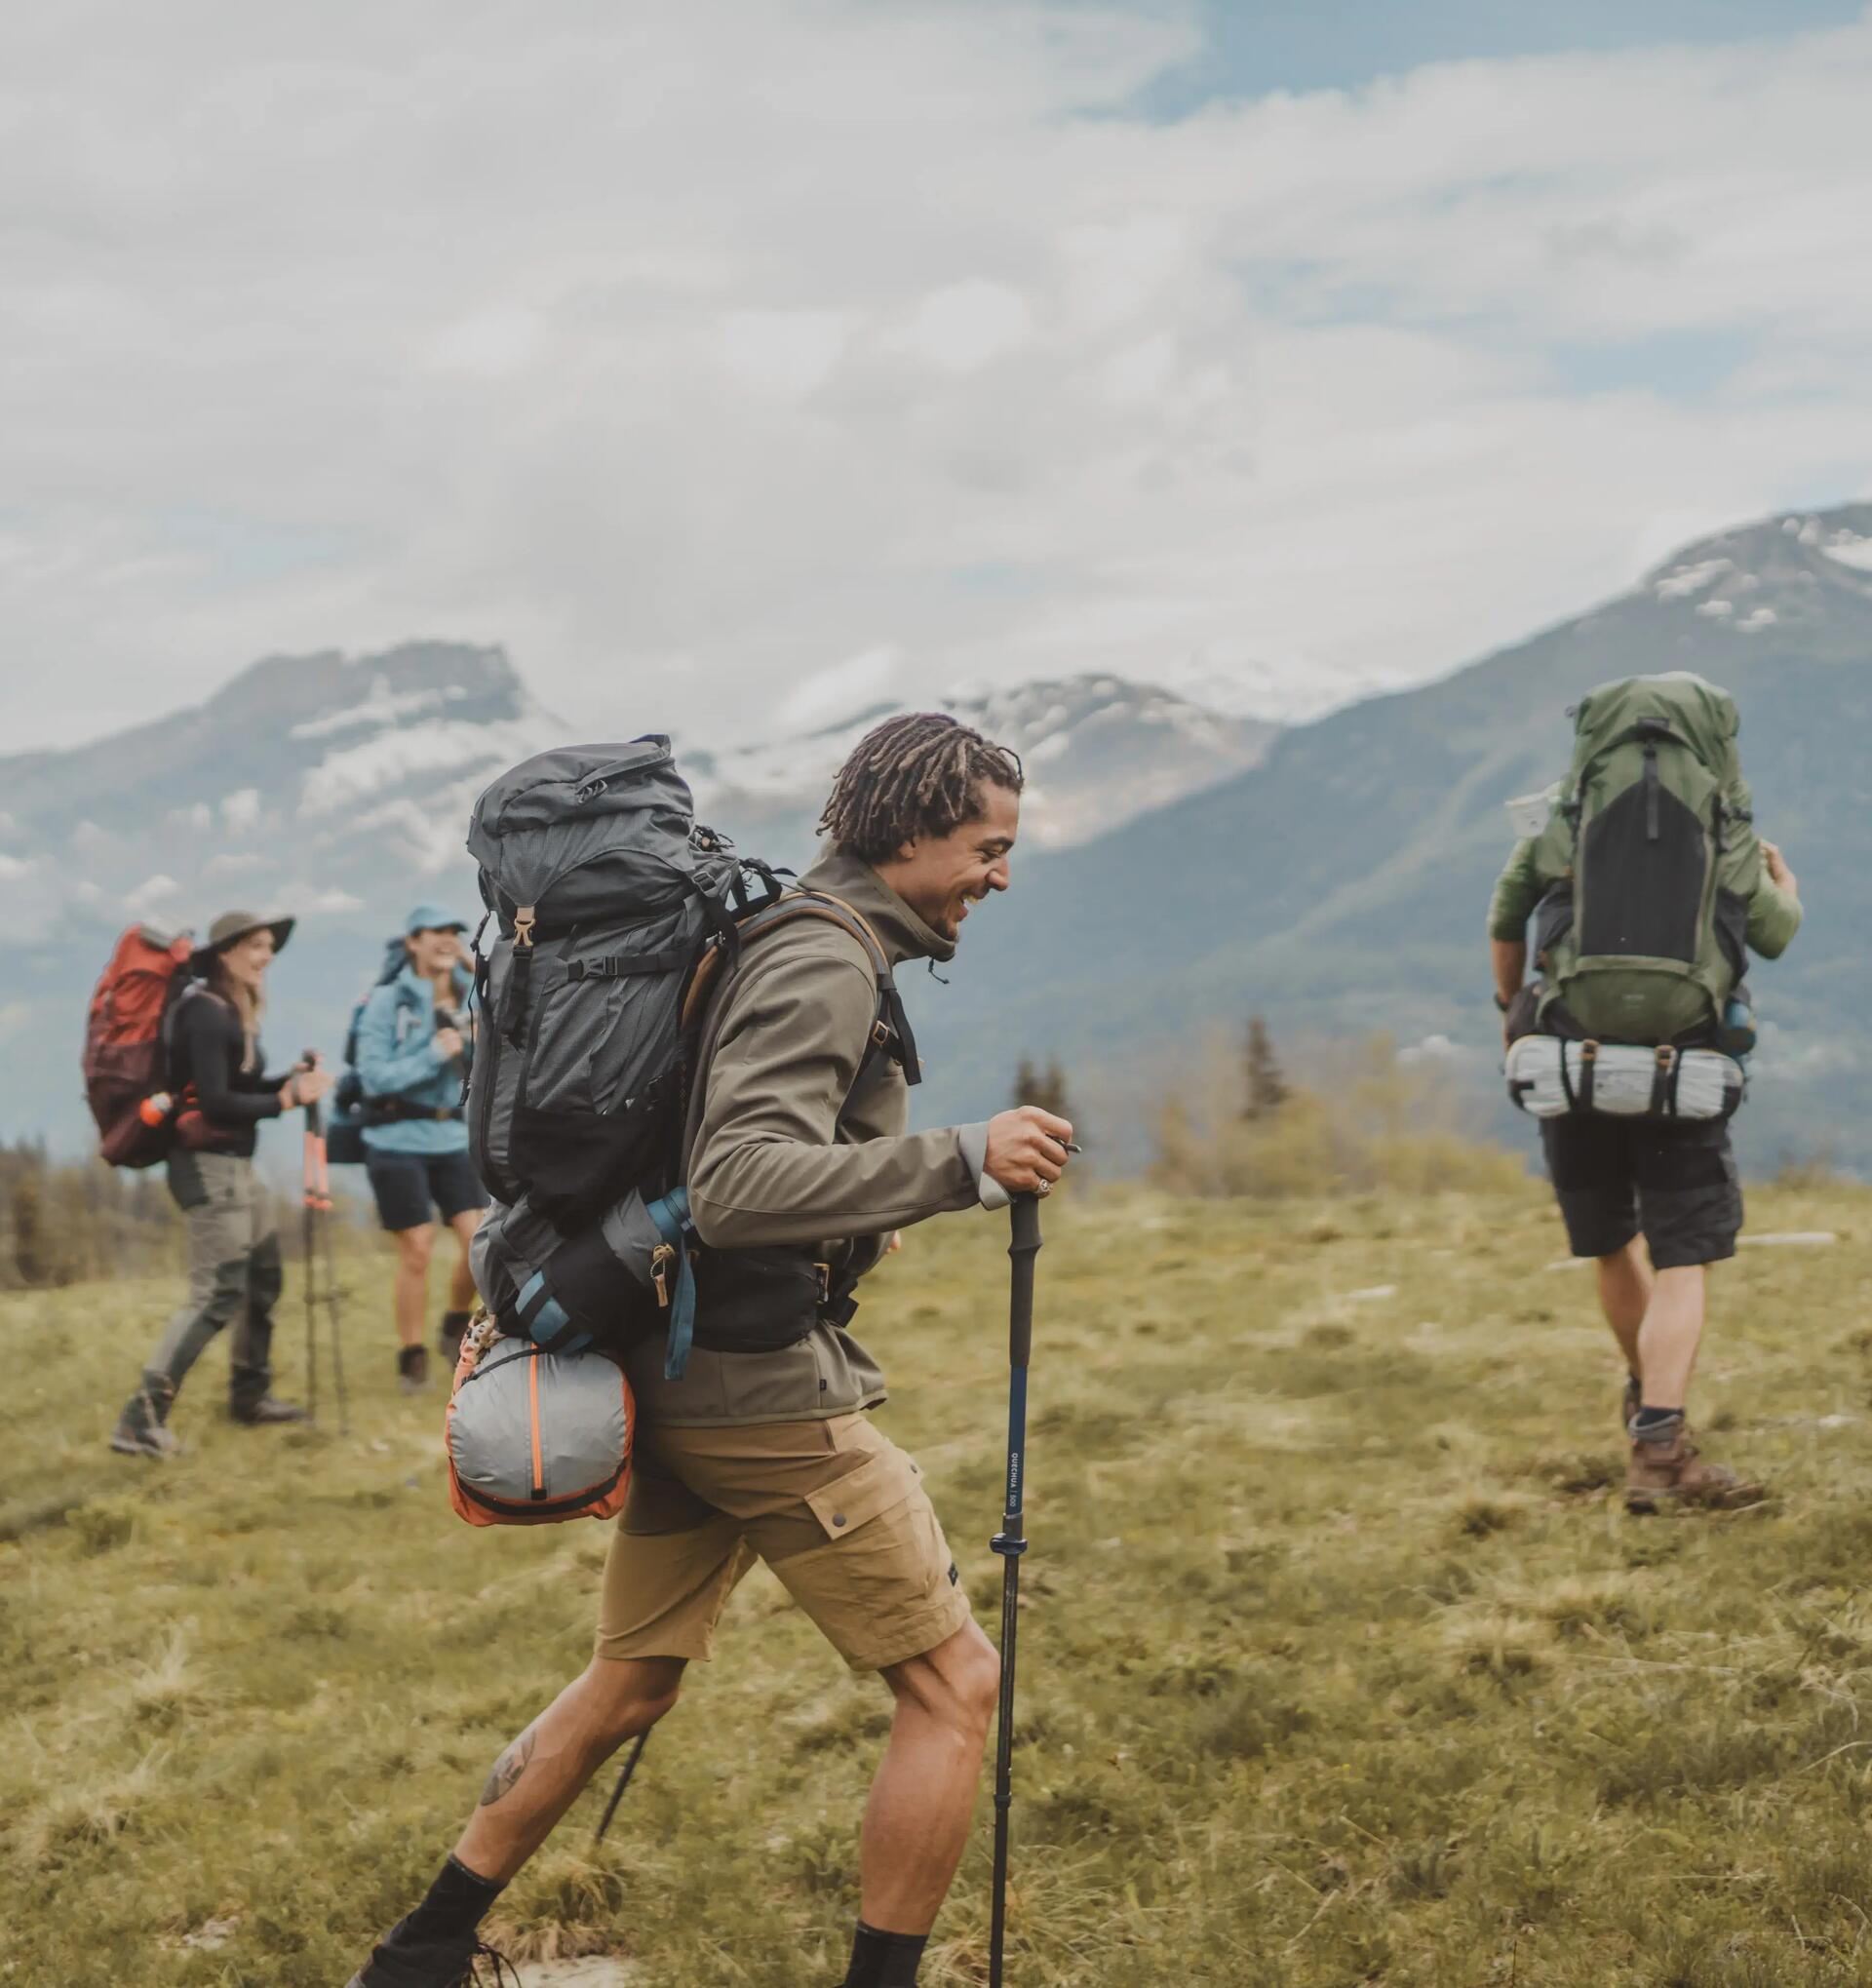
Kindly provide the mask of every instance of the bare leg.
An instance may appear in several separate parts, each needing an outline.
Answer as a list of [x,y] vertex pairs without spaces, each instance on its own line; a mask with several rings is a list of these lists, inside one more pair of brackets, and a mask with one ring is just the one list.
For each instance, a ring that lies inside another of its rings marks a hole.
[[422,1345],[428,1267],[436,1235],[436,1226],[430,1222],[393,1233],[399,1256],[394,1286],[394,1311],[399,1340],[403,1346]]
[[864,1923],[879,1931],[927,1934],[950,1888],[970,1829],[982,1758],[996,1703],[999,1670],[997,1653],[972,1620],[935,1650],[882,1673],[897,1701],[891,1736],[868,1802],[861,1840],[861,1915]]
[[1658,1270],[1640,1337],[1644,1400],[1649,1408],[1684,1408],[1705,1320],[1705,1267],[1694,1266]]
[[1605,1316],[1633,1375],[1643,1377],[1640,1353],[1640,1335],[1652,1295],[1652,1273],[1640,1240],[1635,1237],[1619,1253],[1596,1260],[1599,1296]]
[[471,1311],[479,1300],[471,1268],[469,1251],[483,1217],[484,1210],[468,1210],[454,1217],[449,1225],[458,1242],[459,1255],[452,1273],[450,1288],[449,1308],[456,1311]]
[[594,1774],[624,1740],[649,1729],[676,1701],[685,1664],[679,1658],[594,1660],[499,1757],[453,1852],[457,1860],[482,1879],[504,1883],[517,1873],[587,1785]]

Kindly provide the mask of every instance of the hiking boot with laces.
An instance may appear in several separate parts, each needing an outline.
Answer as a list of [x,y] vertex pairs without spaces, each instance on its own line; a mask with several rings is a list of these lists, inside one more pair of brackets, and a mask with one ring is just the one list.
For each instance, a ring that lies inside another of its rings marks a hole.
[[402,1922],[374,1947],[370,1958],[351,1978],[345,1988],[522,1988],[522,1976],[506,1958],[473,1934],[444,1940],[418,1941],[409,1938]]
[[1768,1496],[1764,1486],[1741,1479],[1729,1467],[1701,1462],[1685,1421],[1680,1415],[1658,1426],[1657,1432],[1632,1438],[1624,1501],[1627,1512],[1646,1515],[1675,1504],[1734,1510],[1760,1502]]

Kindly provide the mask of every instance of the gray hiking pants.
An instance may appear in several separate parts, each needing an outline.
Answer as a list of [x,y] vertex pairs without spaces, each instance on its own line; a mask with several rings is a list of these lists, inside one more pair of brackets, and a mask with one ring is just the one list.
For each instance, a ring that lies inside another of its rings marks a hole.
[[141,1389],[125,1408],[128,1420],[163,1422],[185,1377],[213,1338],[230,1327],[230,1408],[237,1417],[252,1413],[269,1392],[272,1312],[282,1288],[281,1255],[268,1193],[250,1157],[179,1150],[168,1162],[168,1186],[186,1221],[189,1284],[185,1302],[170,1321],[143,1373]]

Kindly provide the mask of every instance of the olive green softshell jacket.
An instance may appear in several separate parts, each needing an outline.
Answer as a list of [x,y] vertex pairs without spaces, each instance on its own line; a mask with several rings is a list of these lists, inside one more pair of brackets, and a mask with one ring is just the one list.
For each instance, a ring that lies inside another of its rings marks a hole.
[[[1557,821],[1547,832],[1518,841],[1495,887],[1489,913],[1489,937],[1509,944],[1525,939],[1528,918],[1550,888],[1569,877],[1573,851],[1571,838]],[[1774,883],[1768,874],[1759,839],[1750,825],[1737,834],[1721,860],[1720,883],[1747,902],[1746,945],[1767,960],[1779,957],[1799,930],[1803,914],[1799,901]],[[1557,785],[1548,796],[1557,808],[1563,790]],[[1740,788],[1741,804],[1748,804],[1746,785]]]
[[[693,1222],[704,1245],[726,1248],[803,1244],[836,1267],[868,1270],[881,1258],[890,1231],[979,1201],[986,1124],[908,1133],[908,1086],[896,1060],[880,1053],[856,1079],[876,1015],[877,977],[859,941],[825,919],[800,917],[759,939],[712,997],[703,1025],[682,1155]],[[665,1380],[661,1339],[634,1347],[626,1362],[642,1414],[667,1423],[730,1425],[829,1418],[875,1406],[886,1396],[881,1370],[848,1331],[823,1324],[795,1345],[762,1354],[693,1349],[682,1380]],[[832,894],[862,914],[894,968],[910,959],[950,959],[956,946],[932,930],[862,860],[830,854],[801,877],[800,885]]]

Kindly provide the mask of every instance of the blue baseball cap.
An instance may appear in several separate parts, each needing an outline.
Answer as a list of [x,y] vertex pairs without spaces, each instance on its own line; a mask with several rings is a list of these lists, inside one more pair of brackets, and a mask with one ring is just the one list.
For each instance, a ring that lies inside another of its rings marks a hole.
[[409,914],[406,920],[405,937],[412,937],[420,932],[449,930],[459,932],[467,930],[466,921],[452,916],[435,903],[425,902],[416,905]]

